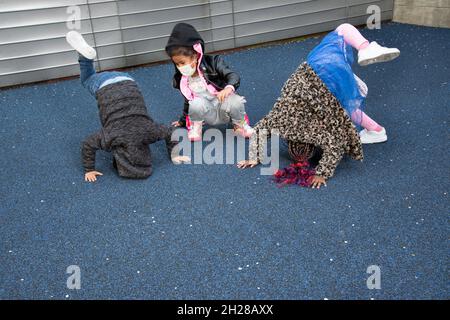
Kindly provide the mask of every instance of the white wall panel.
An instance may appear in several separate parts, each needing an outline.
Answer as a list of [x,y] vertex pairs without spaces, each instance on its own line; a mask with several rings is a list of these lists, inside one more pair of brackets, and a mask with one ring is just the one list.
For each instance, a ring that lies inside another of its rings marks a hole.
[[98,53],[97,69],[105,70],[166,60],[164,48],[171,30],[177,22],[187,22],[195,26],[205,40],[207,51],[222,50],[331,30],[341,23],[364,24],[367,18],[366,8],[372,3],[381,6],[383,20],[392,20],[393,10],[393,0],[370,1],[366,0],[0,0],[0,87],[51,79],[78,74],[77,55],[65,42],[67,11],[67,6],[78,5],[81,12],[81,30],[89,43],[97,47]]

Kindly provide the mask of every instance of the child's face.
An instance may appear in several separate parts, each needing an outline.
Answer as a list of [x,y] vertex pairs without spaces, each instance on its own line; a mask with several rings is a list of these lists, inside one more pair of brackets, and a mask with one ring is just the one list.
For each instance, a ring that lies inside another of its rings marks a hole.
[[196,69],[197,67],[197,60],[195,57],[191,56],[179,55],[174,55],[176,56],[172,56],[172,60],[174,64],[175,64],[177,68],[180,68],[184,66],[190,65],[192,69],[193,68]]

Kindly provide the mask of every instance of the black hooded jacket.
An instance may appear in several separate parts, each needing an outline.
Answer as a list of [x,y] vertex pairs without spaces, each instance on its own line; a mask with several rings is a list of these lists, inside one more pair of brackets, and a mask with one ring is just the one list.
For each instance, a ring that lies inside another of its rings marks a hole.
[[[219,91],[224,89],[228,85],[232,85],[236,91],[240,84],[240,79],[239,75],[231,70],[220,55],[204,55],[202,60],[200,62],[200,67],[208,84],[212,84]],[[200,43],[204,53],[204,41],[194,27],[185,23],[179,23],[173,29],[165,49],[169,55],[170,48],[182,46],[185,47],[193,47],[195,44]],[[186,117],[189,112],[189,102],[186,98],[184,102],[183,114],[179,120],[182,126],[186,126]],[[173,78],[173,87],[180,90],[180,82],[182,75],[175,66],[175,74]]]
[[96,150],[110,151],[113,155],[113,164],[119,175],[123,177],[136,179],[149,177],[152,172],[152,161],[149,145],[160,140],[165,140],[169,155],[177,142],[171,142],[172,129],[154,121],[148,114],[143,97],[135,81],[124,81],[106,86],[98,91],[96,96],[99,109],[99,113],[102,129],[98,132],[89,136],[84,142],[82,148],[82,159],[85,172],[94,171]]

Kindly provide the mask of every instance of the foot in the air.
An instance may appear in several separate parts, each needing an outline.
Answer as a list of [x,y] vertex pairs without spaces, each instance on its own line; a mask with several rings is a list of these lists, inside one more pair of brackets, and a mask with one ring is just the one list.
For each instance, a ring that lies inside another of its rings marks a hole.
[[71,31],[66,34],[66,40],[70,46],[74,49],[80,54],[88,59],[92,60],[95,59],[96,55],[96,50],[87,44],[83,37],[79,32],[75,31]]
[[390,61],[398,57],[400,53],[399,49],[395,48],[389,48],[380,46],[377,42],[373,41],[366,48],[359,50],[358,55],[358,63],[362,66],[366,66],[374,63],[385,62]]

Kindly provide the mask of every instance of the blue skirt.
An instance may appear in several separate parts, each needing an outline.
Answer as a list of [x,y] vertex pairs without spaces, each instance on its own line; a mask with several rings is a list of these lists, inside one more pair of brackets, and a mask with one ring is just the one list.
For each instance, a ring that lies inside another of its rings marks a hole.
[[331,92],[335,96],[352,120],[355,125],[360,126],[361,120],[361,112],[353,113],[358,110],[364,111],[365,103],[365,98],[360,94],[351,66],[354,61],[352,47],[346,44],[343,37],[339,35],[335,30],[324,38],[319,45],[314,48],[307,57],[307,62]]

